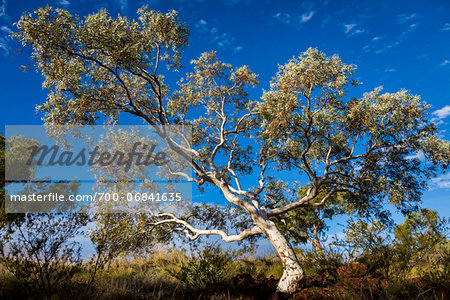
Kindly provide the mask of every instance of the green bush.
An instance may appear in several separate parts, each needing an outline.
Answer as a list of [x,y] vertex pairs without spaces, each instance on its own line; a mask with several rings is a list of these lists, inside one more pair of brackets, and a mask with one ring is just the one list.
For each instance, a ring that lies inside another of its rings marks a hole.
[[227,268],[230,264],[232,260],[232,255],[225,253],[219,248],[211,247],[207,247],[202,250],[198,256],[193,258],[187,262],[182,264],[176,269],[166,269],[170,274],[181,282],[184,287],[193,290],[201,290],[213,287],[223,286],[230,277]]

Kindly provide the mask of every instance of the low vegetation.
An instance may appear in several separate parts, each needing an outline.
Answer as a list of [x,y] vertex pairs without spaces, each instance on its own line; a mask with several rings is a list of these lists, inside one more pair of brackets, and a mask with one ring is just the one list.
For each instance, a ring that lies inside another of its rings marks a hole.
[[[404,261],[397,261],[401,257],[391,252],[392,271],[385,273],[385,262],[379,253],[362,253],[356,258],[350,258],[344,251],[338,252],[324,249],[323,254],[317,254],[316,250],[297,250],[303,258],[303,263],[307,276],[301,283],[302,290],[289,295],[276,294],[276,284],[283,272],[282,263],[276,254],[259,257],[249,254],[239,254],[216,247],[206,247],[195,256],[189,255],[187,251],[166,247],[155,250],[147,257],[118,257],[109,262],[102,270],[98,271],[96,279],[86,292],[86,287],[92,272],[93,265],[89,263],[82,264],[69,280],[55,287],[51,295],[46,294],[46,289],[38,284],[33,287],[33,294],[29,293],[30,289],[23,289],[24,278],[16,277],[4,267],[0,267],[0,298],[5,299],[38,298],[65,299],[69,297],[73,299],[395,299],[447,299],[450,295],[450,244],[447,240],[437,244],[427,252],[424,260],[410,269],[406,270]],[[404,274],[399,276],[399,268]]]

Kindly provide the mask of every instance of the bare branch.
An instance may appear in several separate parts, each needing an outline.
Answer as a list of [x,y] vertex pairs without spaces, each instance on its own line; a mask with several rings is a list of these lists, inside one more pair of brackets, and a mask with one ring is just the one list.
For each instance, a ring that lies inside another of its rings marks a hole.
[[[165,213],[159,214],[153,216],[161,218],[165,217],[168,218],[151,224],[157,226],[162,224],[173,223],[183,225],[185,229],[183,230],[185,234],[188,238],[192,240],[196,240],[199,236],[204,235],[219,235],[224,241],[229,242],[236,241],[240,241],[250,236],[256,235],[262,233],[261,229],[257,226],[255,226],[249,229],[241,230],[240,234],[234,235],[229,235],[225,232],[221,230],[210,230],[198,229],[194,227],[187,222],[178,218],[174,215],[169,213]],[[177,230],[181,230],[181,228],[177,228]]]
[[282,214],[290,211],[302,206],[309,201],[313,199],[317,196],[317,190],[315,187],[313,188],[308,189],[306,196],[282,207],[275,208],[268,211],[268,216],[274,216]]
[[327,167],[330,167],[336,164],[351,160],[354,160],[360,158],[366,157],[375,149],[378,144],[379,143],[375,142],[370,147],[365,153],[353,156],[353,154],[352,152],[349,156],[338,159],[330,163],[329,164]]

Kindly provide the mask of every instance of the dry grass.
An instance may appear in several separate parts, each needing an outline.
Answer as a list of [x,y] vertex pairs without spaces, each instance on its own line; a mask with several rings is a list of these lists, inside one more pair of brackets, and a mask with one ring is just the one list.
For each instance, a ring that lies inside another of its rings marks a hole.
[[[194,258],[188,256],[185,252],[174,249],[160,249],[155,251],[148,258],[136,257],[120,257],[111,262],[109,266],[99,272],[96,280],[86,297],[82,297],[88,275],[87,264],[72,280],[69,286],[65,286],[63,291],[59,291],[52,299],[162,299],[241,299],[245,300],[256,299],[265,299],[274,293],[275,285],[283,270],[279,258],[273,255],[260,258],[247,255],[238,257],[219,251],[206,252]],[[357,292],[361,294],[362,299],[369,299],[365,293],[378,293],[379,299],[389,299],[391,295],[410,296],[415,295],[429,290],[430,285],[425,286],[425,281],[412,282],[406,281],[400,282],[396,285],[387,285],[387,281],[365,276],[357,276],[351,272],[343,272],[351,266],[343,263],[336,270],[337,276],[332,284],[326,274],[320,274],[325,265],[334,268],[337,257],[330,257],[328,262],[321,262],[319,267],[313,258],[311,262],[303,261],[310,275],[303,284],[303,289],[300,293],[293,295],[293,299],[322,299],[328,295],[339,298],[347,298]],[[5,268],[0,265],[0,299],[29,299],[19,281],[12,276]],[[204,275],[202,268],[210,268],[214,271],[220,271],[222,278],[215,278],[200,288],[187,285],[186,282],[195,283],[195,275]],[[444,299],[440,291],[445,290],[445,285],[449,282],[440,280],[445,284],[438,288],[436,293],[431,295],[430,299]],[[189,281],[183,282],[185,277],[178,277],[173,274],[187,274]],[[214,257],[219,258],[220,264],[214,266]]]

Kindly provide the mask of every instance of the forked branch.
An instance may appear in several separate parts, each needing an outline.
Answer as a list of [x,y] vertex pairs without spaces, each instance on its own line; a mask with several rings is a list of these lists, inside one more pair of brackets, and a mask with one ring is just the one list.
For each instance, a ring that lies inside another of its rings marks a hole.
[[242,230],[239,234],[233,235],[229,235],[225,232],[221,230],[214,230],[200,229],[196,228],[184,220],[178,218],[174,215],[170,213],[162,213],[160,214],[155,214],[154,217],[159,218],[166,218],[164,219],[153,223],[150,225],[157,226],[170,223],[177,224],[184,226],[181,228],[177,228],[174,230],[182,230],[188,238],[192,240],[196,240],[199,236],[204,235],[219,235],[224,241],[228,242],[237,241],[241,241],[246,238],[251,236],[263,233],[259,227],[255,226],[249,229]]

